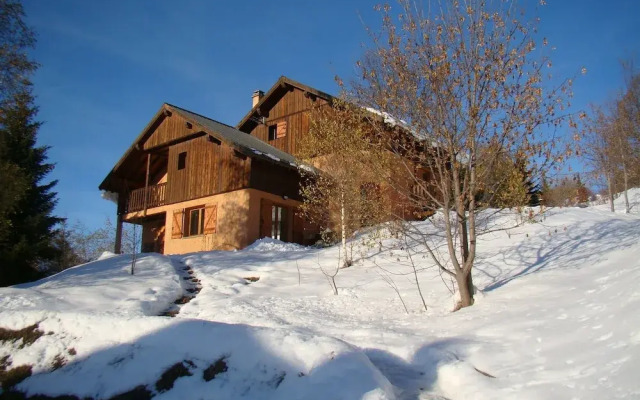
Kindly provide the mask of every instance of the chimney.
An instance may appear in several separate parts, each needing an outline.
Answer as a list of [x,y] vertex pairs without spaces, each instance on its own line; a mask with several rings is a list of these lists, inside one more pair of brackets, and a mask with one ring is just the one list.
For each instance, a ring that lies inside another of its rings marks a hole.
[[252,107],[255,107],[256,105],[259,101],[264,95],[264,92],[260,90],[257,90],[253,92],[252,97]]

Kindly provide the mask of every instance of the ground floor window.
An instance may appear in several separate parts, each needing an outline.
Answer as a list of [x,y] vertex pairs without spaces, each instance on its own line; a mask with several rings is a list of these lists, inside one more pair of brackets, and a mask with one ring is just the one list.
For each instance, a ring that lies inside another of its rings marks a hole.
[[204,231],[204,207],[199,207],[197,208],[188,209],[186,215],[187,220],[185,224],[187,228],[185,231],[186,235],[184,236],[189,236],[202,235]]
[[287,241],[287,225],[286,227],[287,212],[286,208],[275,205],[272,205],[272,211],[271,215],[272,219],[271,237],[278,240]]

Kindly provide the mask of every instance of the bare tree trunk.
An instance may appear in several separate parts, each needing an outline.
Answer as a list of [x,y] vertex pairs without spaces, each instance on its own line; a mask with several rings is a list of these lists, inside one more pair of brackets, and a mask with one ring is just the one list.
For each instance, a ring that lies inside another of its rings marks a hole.
[[133,251],[130,271],[131,275],[135,275],[135,268],[137,260],[137,244],[136,246],[137,238],[137,225],[133,225]]
[[345,213],[344,192],[341,195],[341,233],[342,253],[344,256],[344,260],[343,267],[348,267],[351,263],[347,254],[346,231]]
[[456,272],[456,277],[460,294],[460,308],[471,306],[474,302],[473,295],[473,284],[471,274],[471,269],[467,267],[472,261],[470,260],[469,243],[469,237],[467,215],[463,198],[460,195],[456,201],[457,205],[457,214],[462,265],[461,270]]
[[612,179],[610,175],[608,173],[607,175],[607,182],[609,199],[611,212],[615,212],[614,199],[613,194]]
[[627,165],[623,161],[623,169],[624,189],[625,209],[625,213],[630,213],[630,206],[628,196],[628,174],[626,166]]
[[473,296],[473,285],[471,273],[467,273],[456,274],[456,280],[460,295],[460,303],[456,309],[467,307],[473,305],[474,301]]

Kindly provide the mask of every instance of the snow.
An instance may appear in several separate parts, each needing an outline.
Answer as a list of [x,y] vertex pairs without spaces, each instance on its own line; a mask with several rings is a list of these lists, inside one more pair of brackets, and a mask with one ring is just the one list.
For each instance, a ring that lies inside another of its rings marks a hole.
[[118,194],[117,192],[103,191],[105,190],[101,191],[101,197],[106,200],[110,201],[116,204],[118,203]]
[[44,310],[61,312],[80,311],[91,313],[98,311],[105,314],[113,314],[131,316],[157,315],[183,291],[171,259],[155,254],[141,255],[136,262],[135,275],[130,275],[131,263],[131,255],[124,255],[107,258],[74,267],[36,282],[1,289],[0,309],[5,310],[15,309],[23,311],[28,310]]
[[405,120],[399,119],[386,112],[381,111],[371,107],[365,107],[366,110],[372,113],[383,117],[383,121],[393,127],[398,126],[407,129],[408,125]]
[[109,251],[104,251],[98,258],[97,260],[104,260],[110,258],[111,258],[117,255],[117,254],[114,253]]
[[249,251],[266,252],[283,252],[298,251],[302,251],[307,248],[299,244],[291,243],[286,243],[275,239],[269,238],[263,238],[256,241],[245,249],[245,252]]
[[266,153],[265,155],[270,158],[276,161],[281,161],[280,158],[276,157],[276,156],[269,153]]
[[[627,193],[630,209],[630,213],[635,214],[640,214],[640,188],[630,188]],[[614,207],[616,213],[626,213],[626,206],[624,197],[623,193],[618,193],[614,198]],[[605,211],[610,211],[610,205],[606,196],[602,197],[604,204],[597,204],[594,208]]]
[[[397,118],[390,114],[386,112],[370,107],[365,107],[365,111],[366,110],[383,118],[383,122],[393,128],[394,127],[398,126],[406,131],[410,132],[413,136],[419,140],[426,140],[428,136],[423,133],[419,133],[416,129],[412,128],[405,120]],[[438,143],[436,141],[432,141],[430,146],[438,147]]]
[[[338,265],[339,247],[316,249],[263,238],[242,251],[215,251],[172,256],[145,255],[138,258],[135,276],[129,274],[131,256],[115,256],[74,268],[35,283],[0,289],[0,328],[17,329],[36,323],[45,334],[31,345],[19,349],[19,343],[0,343],[0,358],[10,354],[12,365],[33,364],[35,374],[15,387],[29,394],[73,394],[102,400],[144,384],[159,399],[207,398],[288,399],[564,399],[639,398],[640,394],[637,372],[640,367],[640,259],[640,215],[608,212],[606,204],[587,208],[550,209],[541,221],[483,235],[478,242],[480,251],[474,273],[474,284],[480,289],[474,306],[451,313],[456,296],[448,291],[438,271],[425,258],[419,277],[428,310],[424,311],[402,249],[380,250],[368,232],[353,240],[356,263],[336,275],[340,295],[334,296],[321,269],[332,270]],[[203,289],[172,318],[157,316],[186,291],[181,275],[185,266],[191,268]],[[170,391],[159,391],[154,384],[169,367],[182,361],[192,375],[178,378]],[[228,368],[207,383],[202,372],[222,358]],[[508,226],[514,222],[510,213],[498,213],[486,224]],[[53,372],[51,366],[56,355],[62,355],[69,363]],[[409,311],[405,313],[400,299],[388,282],[396,284]],[[435,229],[428,222],[417,222],[416,227],[422,230]],[[640,201],[640,190],[634,189],[629,197]]]

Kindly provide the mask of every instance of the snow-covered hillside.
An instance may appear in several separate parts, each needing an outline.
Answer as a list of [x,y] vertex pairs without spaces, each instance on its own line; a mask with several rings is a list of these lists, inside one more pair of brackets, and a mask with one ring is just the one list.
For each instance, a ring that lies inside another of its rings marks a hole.
[[[632,188],[627,191],[627,196],[629,201],[630,213],[635,214],[640,214],[640,188]],[[615,212],[620,213],[626,213],[626,204],[625,199],[623,193],[618,193],[615,197],[614,202],[614,206]],[[594,207],[601,210],[610,210],[610,205],[606,197],[602,200],[607,201],[606,204],[600,204]]]
[[[320,268],[331,269],[337,264],[338,248],[311,249],[264,239],[238,252],[209,252],[178,256],[145,255],[138,260],[136,276],[129,275],[129,256],[119,256],[86,264],[38,282],[0,290],[0,372],[24,365],[32,366],[32,375],[13,387],[28,396],[38,393],[107,399],[126,392],[132,398],[177,399],[565,399],[640,398],[640,338],[640,216],[611,213],[599,206],[585,209],[571,208],[551,210],[543,221],[483,236],[479,242],[480,254],[473,277],[479,289],[475,306],[451,313],[455,299],[435,267],[420,271],[420,284],[429,310],[424,311],[413,280],[401,261],[402,251],[381,251],[376,247],[355,249],[360,261],[336,275],[340,295],[334,296]],[[183,295],[196,296],[180,308],[176,318],[158,316]],[[31,326],[23,339],[8,340],[19,335],[18,330]],[[199,293],[188,286],[191,281],[198,283]]]

